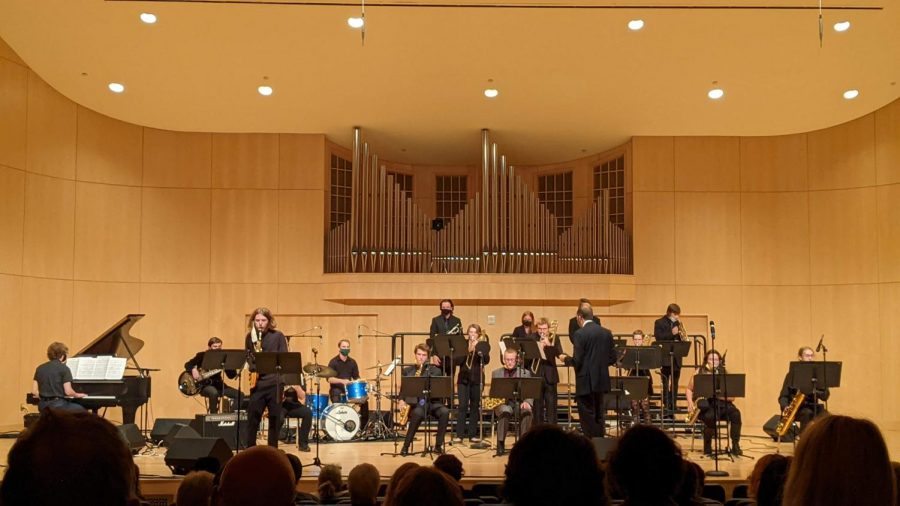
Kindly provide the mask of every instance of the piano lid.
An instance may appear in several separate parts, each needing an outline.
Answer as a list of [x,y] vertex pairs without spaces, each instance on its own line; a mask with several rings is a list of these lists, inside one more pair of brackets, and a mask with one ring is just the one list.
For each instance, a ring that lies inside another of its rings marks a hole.
[[106,331],[73,356],[90,355],[109,355],[126,358],[136,363],[134,356],[144,347],[144,341],[130,335],[130,329],[136,322],[145,316],[144,314],[128,314]]

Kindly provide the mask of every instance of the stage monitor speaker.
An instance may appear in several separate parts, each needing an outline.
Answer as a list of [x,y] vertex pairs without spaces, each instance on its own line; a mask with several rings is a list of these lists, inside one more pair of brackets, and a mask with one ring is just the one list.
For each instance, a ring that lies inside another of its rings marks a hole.
[[[778,437],[776,429],[781,417],[780,415],[773,416],[764,424],[763,429],[765,433],[772,437],[773,441],[778,441]],[[795,438],[797,430],[795,427],[791,427],[785,435],[781,437],[780,442],[793,442]]]
[[121,437],[134,455],[146,445],[146,441],[137,425],[132,423],[133,424],[124,424],[117,427]]
[[184,437],[174,438],[165,456],[165,464],[171,469],[174,474],[186,474],[194,469],[210,471],[214,474],[223,468],[233,455],[231,450],[222,438]]
[[150,435],[150,440],[155,443],[158,444],[162,442],[172,429],[175,424],[187,425],[190,423],[191,419],[171,418],[157,418],[154,422]]
[[604,461],[608,460],[609,454],[616,446],[618,444],[619,438],[611,437],[593,437],[592,440],[597,456],[600,461]]
[[198,438],[202,436],[188,425],[176,424],[165,437],[160,446],[171,447],[175,439],[194,438]]
[[[190,422],[190,427],[197,431],[203,437],[222,437],[233,451],[235,449],[238,417],[238,413],[224,413],[222,414],[216,414],[196,415],[194,420]],[[242,428],[246,428],[247,424],[247,415],[245,411],[240,411],[240,424]]]

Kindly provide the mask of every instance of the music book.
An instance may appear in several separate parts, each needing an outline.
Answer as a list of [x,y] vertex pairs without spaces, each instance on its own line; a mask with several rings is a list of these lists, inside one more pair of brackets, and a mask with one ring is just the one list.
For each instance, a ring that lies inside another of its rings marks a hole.
[[70,369],[74,380],[121,380],[126,369],[127,359],[122,357],[104,356],[82,356],[67,359],[66,364]]

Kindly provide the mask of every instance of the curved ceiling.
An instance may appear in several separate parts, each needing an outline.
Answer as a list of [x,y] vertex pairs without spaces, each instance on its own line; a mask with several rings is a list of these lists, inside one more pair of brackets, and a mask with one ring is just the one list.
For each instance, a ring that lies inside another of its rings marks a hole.
[[[141,125],[184,131],[324,133],[336,142],[349,146],[353,124],[362,126],[374,151],[386,159],[410,163],[447,164],[478,163],[481,128],[489,128],[513,164],[536,164],[573,159],[617,145],[634,135],[769,135],[802,132],[834,125],[868,113],[900,97],[900,1],[826,0],[824,44],[819,46],[816,0],[716,0],[674,1],[552,0],[535,3],[477,0],[447,3],[431,0],[387,4],[366,3],[366,43],[345,21],[360,10],[353,3],[304,5],[245,0],[241,3],[153,2],[86,0],[3,0],[0,4],[0,36],[44,79],[75,102],[110,116]],[[727,93],[720,102],[706,98],[714,80]],[[501,95],[492,101],[482,96],[490,78]],[[154,12],[160,20],[153,26],[139,22],[140,12]],[[626,22],[637,17],[646,21],[643,31],[629,32]],[[107,90],[109,81],[124,82],[127,91],[119,96]],[[831,25],[844,19],[852,22],[851,30],[837,34]],[[275,94],[265,98],[255,91],[262,84],[272,85]],[[843,90],[860,89],[856,100],[842,99]]]

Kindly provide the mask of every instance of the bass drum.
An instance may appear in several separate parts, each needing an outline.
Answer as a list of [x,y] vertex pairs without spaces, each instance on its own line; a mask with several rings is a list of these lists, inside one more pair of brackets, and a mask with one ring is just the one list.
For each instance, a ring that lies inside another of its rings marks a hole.
[[360,430],[360,416],[350,404],[339,403],[330,405],[323,411],[321,421],[327,434],[334,440],[339,442],[350,441]]

